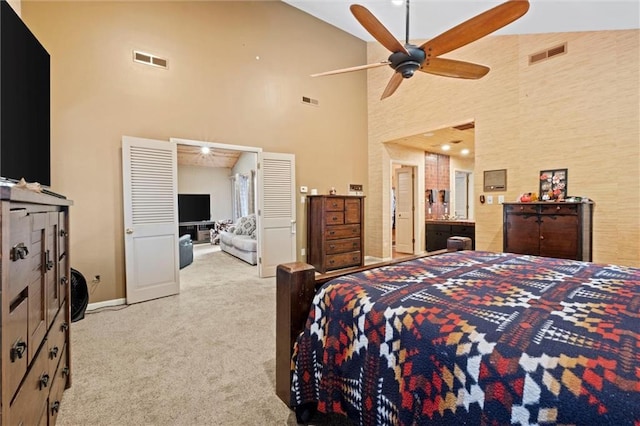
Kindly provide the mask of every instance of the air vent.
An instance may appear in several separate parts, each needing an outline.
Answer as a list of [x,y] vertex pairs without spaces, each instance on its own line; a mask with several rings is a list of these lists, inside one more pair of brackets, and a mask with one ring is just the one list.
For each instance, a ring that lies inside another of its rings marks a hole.
[[302,103],[314,106],[319,106],[319,102],[318,100],[303,96],[302,99]]
[[529,65],[531,65],[550,58],[567,53],[567,44],[566,42],[562,44],[540,52],[535,53],[529,56]]
[[166,69],[168,66],[168,60],[151,54],[138,51],[133,51],[133,58],[134,62],[136,62]]
[[452,144],[458,144],[462,142],[462,140],[453,140],[449,142]]
[[460,130],[462,130],[461,131],[475,128],[475,124],[474,122],[471,122],[467,123],[452,127],[455,129]]

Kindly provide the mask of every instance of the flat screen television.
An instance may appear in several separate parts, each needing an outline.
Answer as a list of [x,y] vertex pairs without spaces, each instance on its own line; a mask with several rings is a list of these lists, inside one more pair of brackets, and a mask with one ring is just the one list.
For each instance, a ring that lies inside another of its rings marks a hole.
[[210,207],[210,194],[178,194],[178,209],[179,221],[180,223],[185,222],[209,221],[211,216]]
[[48,53],[13,9],[5,0],[0,0],[0,175],[4,180],[15,181],[23,178],[28,182],[37,182],[46,187],[51,186],[50,177],[50,57]]

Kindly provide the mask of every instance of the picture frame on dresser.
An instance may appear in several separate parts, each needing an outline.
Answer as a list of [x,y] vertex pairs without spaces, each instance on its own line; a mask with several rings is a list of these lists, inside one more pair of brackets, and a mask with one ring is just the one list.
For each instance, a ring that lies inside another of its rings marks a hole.
[[564,168],[565,169],[553,169],[540,171],[539,178],[539,188],[540,200],[547,201],[565,200],[567,197],[568,169]]

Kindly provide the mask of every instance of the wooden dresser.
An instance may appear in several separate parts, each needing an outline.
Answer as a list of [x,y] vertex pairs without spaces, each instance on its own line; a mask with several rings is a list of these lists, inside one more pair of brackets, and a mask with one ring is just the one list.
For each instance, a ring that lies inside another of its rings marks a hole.
[[364,265],[364,196],[357,196],[319,195],[307,197],[307,262],[315,267],[318,272],[323,273],[330,270]]
[[55,424],[64,389],[71,386],[70,312],[69,215],[70,200],[12,187],[0,186],[1,252],[1,375],[1,425],[51,425]]
[[593,203],[547,202],[534,202],[530,203],[503,203],[503,251],[507,252],[586,261],[592,261],[592,231]]

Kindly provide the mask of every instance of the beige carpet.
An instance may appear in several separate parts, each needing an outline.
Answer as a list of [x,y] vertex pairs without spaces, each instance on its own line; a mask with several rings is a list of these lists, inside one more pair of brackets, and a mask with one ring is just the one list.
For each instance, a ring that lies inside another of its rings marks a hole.
[[128,306],[110,308],[87,314],[85,319],[72,324],[72,387],[64,393],[57,425],[295,425],[295,415],[275,396],[275,278],[259,279],[256,268],[225,253],[212,251],[215,246],[197,245],[194,262],[181,271],[181,291],[179,295]]

